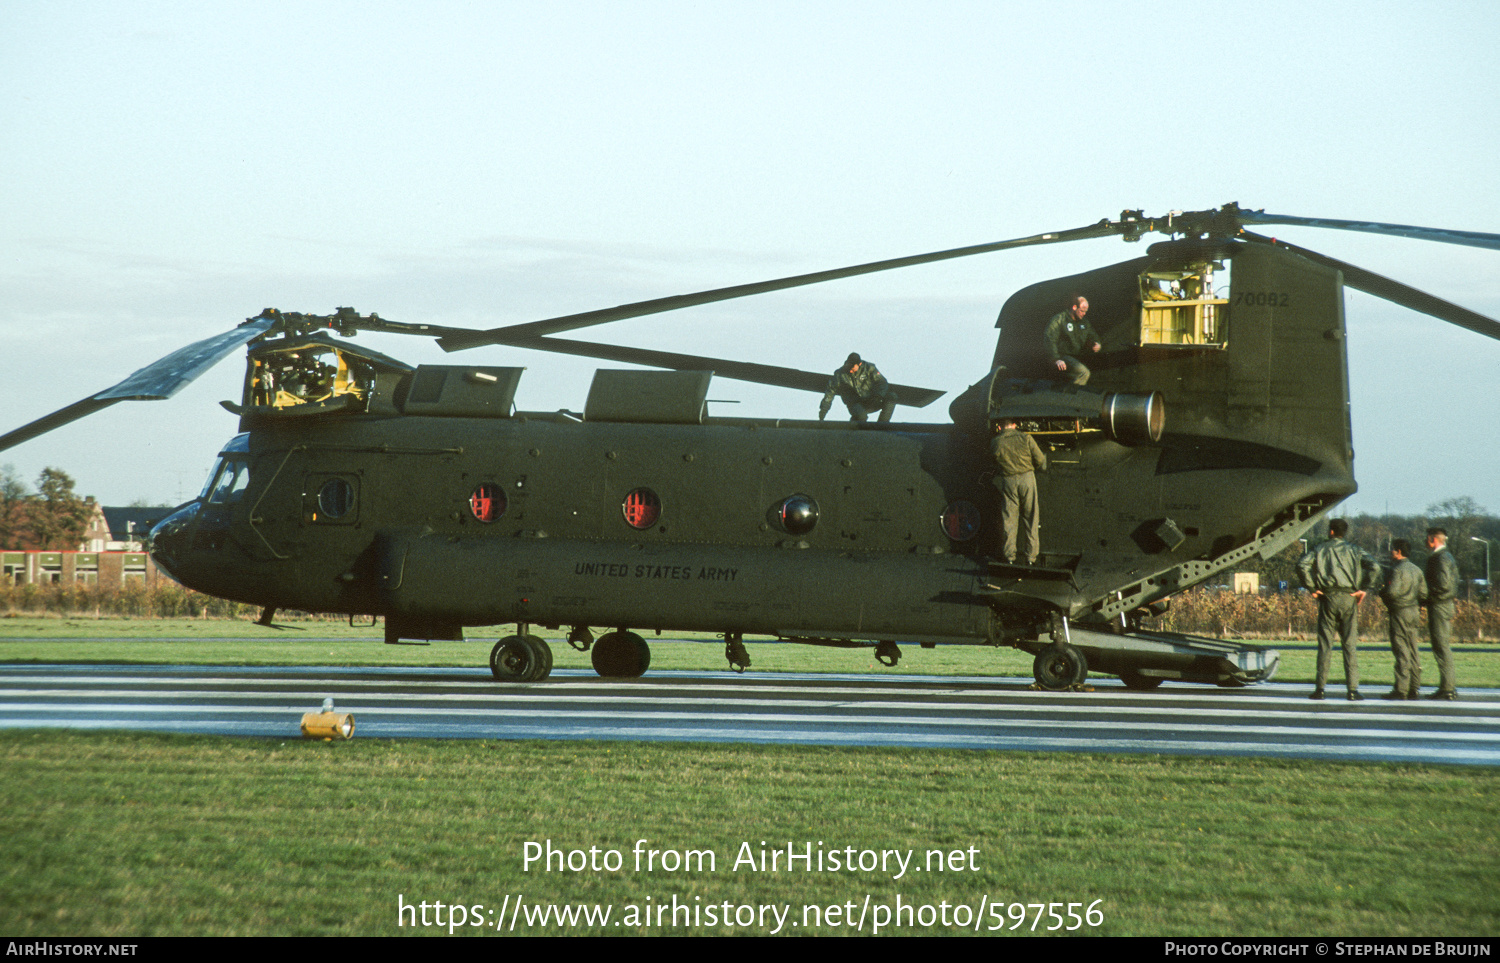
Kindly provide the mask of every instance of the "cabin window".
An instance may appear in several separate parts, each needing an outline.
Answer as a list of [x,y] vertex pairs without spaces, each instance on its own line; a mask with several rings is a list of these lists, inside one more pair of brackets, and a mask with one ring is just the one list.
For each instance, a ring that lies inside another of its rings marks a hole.
[[778,509],[778,517],[782,527],[787,533],[800,536],[811,532],[817,523],[819,512],[817,502],[809,496],[802,494],[795,494],[783,500]]
[[359,475],[352,474],[309,474],[304,480],[304,523],[356,525],[359,518]]
[[660,515],[661,505],[659,497],[651,489],[643,487],[631,491],[625,498],[622,505],[623,516],[631,527],[642,530],[649,528],[656,523]]
[[493,482],[484,482],[475,488],[470,497],[471,513],[481,522],[490,523],[503,516],[507,507],[507,498],[501,486]]
[[346,480],[335,478],[325,482],[319,491],[318,505],[322,514],[331,519],[340,519],[347,515],[353,508],[354,497],[352,488]]
[[1223,347],[1227,340],[1227,299],[1216,295],[1228,289],[1228,274],[1224,266],[1215,262],[1200,262],[1177,268],[1156,267],[1139,275],[1141,313],[1140,318],[1140,344],[1147,345]]
[[940,519],[941,526],[945,534],[954,541],[965,542],[975,538],[981,529],[982,517],[977,507],[969,501],[958,500],[949,504]]

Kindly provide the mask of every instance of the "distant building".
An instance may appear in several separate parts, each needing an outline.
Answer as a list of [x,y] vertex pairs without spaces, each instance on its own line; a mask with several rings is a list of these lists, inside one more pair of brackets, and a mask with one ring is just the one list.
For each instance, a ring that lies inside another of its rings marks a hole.
[[78,551],[0,551],[0,577],[8,584],[91,584],[122,585],[131,580],[141,580],[150,584],[166,576],[159,572],[147,551],[146,541],[152,527],[171,512],[171,507],[96,507]]

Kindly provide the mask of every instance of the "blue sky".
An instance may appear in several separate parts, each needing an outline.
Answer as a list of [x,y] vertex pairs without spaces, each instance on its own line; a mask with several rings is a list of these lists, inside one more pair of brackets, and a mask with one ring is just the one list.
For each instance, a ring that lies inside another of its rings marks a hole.
[[[88,395],[187,342],[224,330],[267,306],[322,313],[344,304],[400,321],[490,326],[816,269],[1084,225],[1127,209],[1202,209],[1233,201],[1274,212],[1500,232],[1498,6],[1490,3],[1052,3],[48,3],[18,1],[0,7],[0,374],[6,430]],[[587,336],[825,371],[858,349],[898,381],[959,389],[984,373],[999,305],[1019,286],[1135,256],[1141,248],[1105,240],[951,262],[611,325]],[[1458,494],[1500,511],[1500,446],[1494,442],[1500,344],[1350,291],[1347,301],[1359,492],[1350,511],[1411,511]],[[237,356],[168,402],[123,405],[0,455],[26,479],[55,464],[106,503],[190,498],[236,421],[216,401],[239,396]],[[1282,229],[1279,235],[1500,317],[1500,253],[1339,232]],[[595,363],[491,348],[466,355],[481,363],[528,365],[517,399],[525,409],[581,408]],[[741,399],[735,413],[793,416],[815,412],[816,397],[719,381],[710,397]],[[450,359],[430,344],[361,335],[362,342],[415,363]]]

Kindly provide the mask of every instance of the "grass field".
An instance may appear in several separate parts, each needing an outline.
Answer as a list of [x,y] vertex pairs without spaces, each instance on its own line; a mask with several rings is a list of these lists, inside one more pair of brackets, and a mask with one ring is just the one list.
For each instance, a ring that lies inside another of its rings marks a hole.
[[[1493,935],[1500,915],[1500,772],[1430,766],[1329,764],[1303,761],[787,747],[546,742],[403,742],[360,740],[340,744],[68,732],[13,732],[0,741],[2,931],[15,936],[64,935],[447,933],[447,928],[398,926],[397,901],[460,904],[476,919],[512,901],[600,904],[619,915],[649,905],[789,905],[800,923],[805,905],[929,906],[967,924],[888,927],[886,932],[973,932],[973,906],[1000,903],[999,924],[1009,928],[1012,903],[1098,903],[1103,923],[1080,931],[1117,935]],[[897,872],[763,872],[733,865],[742,845],[783,849],[790,840],[800,849],[914,850],[920,866],[930,848],[964,855],[949,871]],[[543,872],[523,869],[524,843],[550,840],[557,849],[621,853],[621,869]],[[714,852],[713,871],[636,871],[632,855],[638,839],[659,850]],[[700,923],[592,927],[595,933],[768,933],[775,925],[706,926]],[[523,919],[516,932],[564,933]],[[981,912],[981,932],[997,922]]]
[[[448,934],[449,926],[418,926],[418,910],[401,917],[397,905],[429,903],[428,922],[462,917],[455,934],[494,934],[488,923],[521,897],[530,914],[550,903],[609,907],[609,924],[565,926],[517,917],[516,933],[698,934],[771,932],[796,933],[868,933],[883,917],[885,933],[1032,932],[1036,904],[1060,903],[1055,921],[1043,910],[1036,932],[1054,925],[1110,935],[1494,935],[1500,912],[1500,772],[1463,767],[1252,759],[645,743],[354,740],[341,744],[120,733],[11,731],[0,733],[0,930],[14,936]],[[0,620],[0,661],[481,665],[490,646],[479,641],[422,647],[381,645],[372,631],[316,621],[273,633],[249,624],[201,620]],[[1028,675],[1029,657],[1011,650],[911,647],[896,671],[877,666],[867,651],[752,645],[756,671],[850,671]],[[885,870],[761,872],[734,863],[745,843],[754,855],[788,845],[908,853],[923,867],[929,850],[941,850],[945,872]],[[557,849],[620,853],[620,869],[525,870],[524,845],[550,840]],[[635,871],[637,839],[648,849],[713,852],[712,871]],[[654,645],[654,667],[721,669],[721,645]],[[1500,653],[1459,655],[1462,684],[1495,684]],[[1388,684],[1390,656],[1372,643],[1362,652],[1366,686]],[[1311,678],[1311,652],[1285,650],[1281,680]],[[550,635],[559,666],[586,665],[586,658]],[[700,915],[651,917],[674,901]],[[1091,904],[1103,918],[1097,928],[1081,921]],[[739,924],[719,922],[727,903]]]

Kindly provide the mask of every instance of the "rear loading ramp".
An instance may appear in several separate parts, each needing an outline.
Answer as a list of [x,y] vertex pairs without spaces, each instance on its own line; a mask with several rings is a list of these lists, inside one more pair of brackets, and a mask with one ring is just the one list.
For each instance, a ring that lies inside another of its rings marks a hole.
[[[1124,633],[1101,632],[1079,627],[1076,623],[1069,627],[1068,644],[1082,653],[1087,662],[1086,670],[1119,674],[1130,688],[1150,689],[1167,680],[1207,683],[1233,687],[1269,681],[1279,667],[1279,653],[1273,649],[1175,633],[1139,631]],[[1038,655],[1038,682],[1047,688],[1060,687],[1047,682],[1061,680],[1057,672],[1045,673],[1041,667],[1044,656],[1057,645],[1038,642],[1021,647]]]

